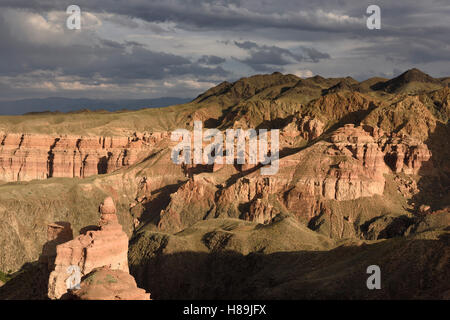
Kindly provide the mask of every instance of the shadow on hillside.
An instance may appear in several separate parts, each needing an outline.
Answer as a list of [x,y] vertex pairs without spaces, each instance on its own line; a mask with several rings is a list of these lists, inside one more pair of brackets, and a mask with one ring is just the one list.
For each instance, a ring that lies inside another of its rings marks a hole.
[[432,156],[428,162],[424,163],[418,173],[421,177],[418,183],[419,193],[413,196],[411,202],[415,203],[416,209],[422,204],[430,205],[432,210],[438,210],[450,206],[450,139],[450,123],[444,124],[438,121],[435,130],[428,138],[425,142],[431,152]]
[[[242,170],[242,166],[235,164],[235,167],[238,173],[232,175],[227,179],[225,183],[225,187],[228,187],[234,184],[237,180],[250,174],[260,169],[264,166],[260,163],[256,165],[256,166],[246,170]],[[309,147],[322,140],[324,136],[321,136],[316,139],[312,140],[306,145],[301,147],[297,147],[293,148],[287,147],[279,151],[279,159],[282,159],[291,155],[299,152]]]
[[87,234],[87,232],[92,231],[96,231],[100,230],[100,227],[97,225],[89,225],[84,227],[83,227],[79,229],[79,233],[80,235],[85,234]]
[[[361,232],[365,239],[375,240],[378,239],[388,239],[396,237],[403,237],[409,230],[411,226],[413,230],[420,223],[421,219],[417,217],[412,218],[406,215],[402,215],[395,217],[390,218],[391,220],[386,221],[385,219],[389,219],[384,215],[380,215],[366,221],[366,222],[359,226]],[[380,220],[382,221],[379,228],[370,228],[374,225]],[[383,222],[384,219],[386,222]]]
[[257,130],[262,129],[272,130],[273,129],[281,129],[291,122],[292,122],[295,116],[296,115],[289,115],[288,117],[282,118],[278,118],[271,120],[266,120],[259,124],[256,128]]
[[205,129],[221,128],[225,123],[227,121],[228,121],[233,118],[238,114],[238,110],[233,110],[235,106],[236,105],[233,105],[229,107],[222,111],[222,113],[219,118],[215,119],[216,118],[210,118],[205,120],[203,124]]
[[353,124],[357,127],[365,117],[366,118],[373,110],[377,108],[376,104],[372,102],[370,102],[368,108],[368,109],[359,110],[352,112],[347,113],[347,114],[338,120],[338,122],[333,125],[326,130],[323,134],[329,134],[334,131],[343,126],[346,124]]
[[[57,246],[68,241],[73,240],[73,232],[70,223],[65,221],[58,221],[48,225],[48,235],[53,239],[46,242],[42,247],[41,253],[37,261],[26,263],[16,272],[12,276],[13,278],[7,282],[4,286],[0,287],[0,300],[12,300],[23,299],[28,300],[41,299],[48,299],[48,280],[51,272],[55,267],[55,260],[57,253]],[[95,230],[99,227],[90,225],[80,229],[80,234],[85,233],[90,230]]]
[[[151,258],[138,265],[130,265],[130,272],[135,277],[139,287],[144,288],[151,293],[153,299],[217,299],[221,300],[270,299],[441,299],[450,295],[450,285],[448,281],[449,262],[442,256],[449,246],[449,239],[446,235],[437,240],[418,240],[392,239],[368,245],[341,247],[328,251],[279,252],[270,254],[254,253],[246,255],[232,251],[208,253],[192,252],[183,252],[161,255]],[[366,272],[368,266],[376,264],[381,267],[381,290],[368,290],[366,284],[368,276]],[[443,264],[443,268],[436,268],[438,264]]]
[[183,185],[188,181],[181,181],[175,184],[167,185],[163,187],[152,191],[150,200],[144,203],[143,202],[144,209],[142,214],[139,219],[142,225],[145,225],[149,223],[157,225],[160,218],[160,212],[167,207],[170,202],[171,194],[175,192]]
[[47,265],[37,261],[29,263],[25,263],[18,271],[13,274],[13,278],[3,285],[0,289],[0,300],[48,300],[48,280],[50,274],[48,270]]
[[[449,261],[445,259],[450,243],[449,233],[440,235],[439,240],[421,240],[393,239],[367,245],[353,246],[342,246],[329,251],[278,252],[269,254],[253,253],[246,255],[232,251],[226,251],[210,253],[186,252],[158,255],[152,258],[148,258],[139,265],[130,265],[130,272],[136,279],[138,286],[152,293],[152,298],[157,300],[178,299],[190,300],[203,299],[215,300],[280,299],[450,299],[450,284],[448,283]],[[46,300],[49,274],[46,265],[38,262],[25,263],[11,280],[0,288],[0,300]],[[367,290],[366,281],[369,276],[366,272],[368,266],[376,264],[381,268],[381,290]]]

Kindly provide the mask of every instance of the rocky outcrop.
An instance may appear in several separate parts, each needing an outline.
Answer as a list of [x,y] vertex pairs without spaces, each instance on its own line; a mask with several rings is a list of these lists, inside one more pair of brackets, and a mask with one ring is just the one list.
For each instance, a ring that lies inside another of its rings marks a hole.
[[127,256],[128,248],[128,239],[117,219],[115,206],[113,200],[109,196],[100,207],[101,216],[98,229],[94,231],[88,231],[71,241],[58,245],[56,250],[57,254],[55,261],[55,270],[50,274],[49,283],[48,296],[52,299],[58,299],[67,292],[66,280],[72,275],[68,268],[78,268],[82,277],[96,268],[106,266],[113,270],[120,270],[128,273],[128,260]]
[[323,196],[329,199],[348,200],[366,196],[379,195],[383,194],[385,179],[383,175],[390,172],[389,167],[394,173],[417,174],[420,170],[429,169],[431,165],[428,161],[431,157],[431,153],[425,144],[405,136],[400,139],[392,136],[386,137],[384,131],[376,127],[366,126],[356,127],[350,123],[332,133],[330,140],[333,144],[326,152],[331,156],[346,156],[329,170],[323,184]]
[[[389,136],[401,138],[409,137],[422,142],[426,141],[430,133],[434,132],[438,123],[437,119],[433,113],[438,113],[439,111],[434,111],[433,107],[425,105],[421,100],[420,96],[408,96],[397,99],[392,103],[384,103],[379,107],[374,109],[363,119],[362,123],[383,129]],[[439,105],[443,102],[434,102]]]
[[244,214],[243,218],[244,220],[257,222],[261,224],[267,224],[271,222],[279,212],[269,203],[267,199],[258,198],[251,202],[248,211]]
[[57,223],[48,224],[47,229],[47,242],[44,246],[39,261],[47,265],[50,273],[54,268],[54,264],[56,256],[56,247],[60,244],[73,240],[73,232],[70,223],[66,222],[55,222]]
[[280,135],[281,145],[292,145],[294,139],[300,137],[307,141],[316,139],[323,133],[325,125],[321,121],[316,118],[312,118],[308,116],[302,117],[298,114],[296,114],[291,122],[290,122],[281,130]]
[[395,137],[386,142],[385,150],[385,160],[394,172],[398,173],[402,172],[406,174],[418,174],[421,168],[427,170],[431,169],[431,153],[426,144],[405,136],[401,138]]
[[338,150],[337,156],[342,155],[348,157],[338,162],[336,166],[330,168],[324,181],[322,194],[326,199],[347,200],[383,193],[385,181],[383,174],[389,172],[384,160],[384,154],[372,136],[361,127],[354,127],[354,125],[348,124],[343,127],[335,131],[331,137],[332,147],[326,151],[333,155],[333,150]]
[[80,289],[71,292],[69,299],[82,300],[150,300],[150,294],[143,289],[138,288],[135,279],[127,272],[119,270],[113,270],[107,267],[93,269],[81,282]]
[[325,125],[319,120],[315,118],[311,118],[306,116],[306,117],[302,118],[302,119],[300,123],[300,130],[302,133],[304,139],[307,140],[312,140],[317,138],[323,133]]
[[204,217],[205,217],[205,212],[209,212],[214,203],[216,188],[213,181],[203,178],[200,176],[195,176],[184,184],[180,186],[178,190],[170,195],[170,202],[166,208],[161,211],[159,221],[157,226],[161,230],[167,232],[175,232],[180,231],[186,227],[193,224]]
[[[261,176],[257,170],[218,186],[214,181],[221,176],[219,167],[211,173],[198,174],[172,194],[168,206],[161,212],[158,226],[160,230],[172,232],[180,231],[200,220],[211,217],[231,217],[268,224],[281,212],[274,207],[273,201],[278,201],[297,217],[308,220],[324,211],[323,200],[332,200],[343,201],[383,194],[385,185],[385,174],[390,171],[384,160],[385,154],[377,141],[385,135],[382,130],[370,126],[360,127],[349,124],[333,132],[328,141],[320,141],[308,149],[280,159],[280,171],[274,176]],[[312,119],[306,118],[298,121],[303,125],[315,123]],[[307,139],[314,139],[320,131],[304,131],[310,134]],[[225,175],[230,173],[224,170]],[[301,131],[296,127],[297,133]],[[272,194],[272,200],[268,200]]]
[[35,179],[44,179],[54,177],[77,177],[82,178],[98,174],[104,174],[134,164],[137,160],[147,156],[152,145],[167,137],[163,133],[147,134],[135,134],[130,137],[91,137],[69,136],[51,136],[47,135],[0,133],[0,180],[7,181],[27,181]]
[[[324,203],[331,200],[340,202],[359,199],[366,197],[383,196],[385,189],[386,179],[385,175],[398,172],[415,173],[425,166],[429,153],[426,145],[422,143],[415,144],[415,140],[405,136],[399,140],[375,126],[346,124],[305,149],[281,158],[279,172],[272,176],[260,176],[259,171],[246,170],[232,166],[222,170],[225,165],[214,167],[212,172],[194,174],[189,181],[172,194],[166,208],[161,211],[157,228],[166,232],[178,232],[202,219],[222,217],[233,217],[265,224],[270,223],[280,212],[275,202],[283,204],[286,209],[295,216],[306,223],[321,214],[333,215],[334,210]],[[322,134],[323,127],[320,121],[305,116],[289,123],[281,132],[284,137],[307,139],[312,140]],[[394,145],[396,141],[407,149],[406,156],[392,167],[388,160],[395,150]],[[344,224],[342,220],[346,217],[345,224],[351,226],[356,218],[347,214],[332,218],[340,220],[333,225]],[[235,173],[222,185],[214,182]],[[336,233],[343,235],[341,226]]]
[[396,176],[394,179],[398,186],[397,189],[402,195],[405,198],[410,198],[420,192],[419,188],[418,190],[417,182],[414,180],[410,179],[406,179],[399,176]]
[[340,201],[349,200],[383,194],[385,182],[384,174],[390,171],[384,161],[384,155],[374,136],[361,127],[356,127],[352,124],[348,124],[333,132],[327,141],[321,141],[305,150],[284,158],[280,160],[280,171],[290,173],[294,183],[289,188],[284,190],[284,202],[288,208],[294,207],[290,202],[306,201],[301,208],[305,212],[314,207],[317,199],[327,199]]
[[325,123],[331,121],[335,123],[344,120],[344,123],[355,123],[361,120],[367,112],[375,107],[379,102],[372,97],[355,91],[339,91],[341,92],[328,93],[313,101],[309,104],[305,111],[307,115],[313,118],[317,118]]

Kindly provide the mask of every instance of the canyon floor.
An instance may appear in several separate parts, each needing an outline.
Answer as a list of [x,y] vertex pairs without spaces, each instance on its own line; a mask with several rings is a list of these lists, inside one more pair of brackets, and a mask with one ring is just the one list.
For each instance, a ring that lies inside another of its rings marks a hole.
[[[48,299],[49,271],[41,259],[48,241],[48,226],[56,222],[69,222],[75,238],[99,222],[98,205],[107,197],[113,198],[117,211],[117,219],[128,238],[128,265],[138,287],[150,293],[152,299],[450,299],[450,125],[450,78],[433,78],[417,69],[410,69],[394,79],[374,78],[359,82],[349,77],[328,79],[318,76],[304,79],[288,74],[257,75],[230,83],[224,82],[200,95],[190,103],[157,109],[114,112],[42,113],[0,118],[0,299]],[[171,140],[171,132],[177,129],[193,130],[194,121],[202,121],[204,129],[279,129],[279,171],[273,175],[261,175],[261,164],[176,165],[171,159],[171,150],[178,142]],[[381,290],[369,290],[366,285],[369,265],[379,265],[381,272]],[[127,272],[118,276],[135,290]],[[113,271],[100,269],[97,273],[110,277]]]

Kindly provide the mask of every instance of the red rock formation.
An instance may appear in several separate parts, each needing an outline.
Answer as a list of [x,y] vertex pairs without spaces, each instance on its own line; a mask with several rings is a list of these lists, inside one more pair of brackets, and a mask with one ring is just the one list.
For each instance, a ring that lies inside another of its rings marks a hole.
[[85,234],[79,236],[73,240],[57,246],[57,255],[55,261],[55,270],[50,274],[48,294],[50,298],[57,299],[67,292],[67,288],[66,281],[69,277],[68,268],[72,265],[78,267],[82,276],[87,274],[95,268],[106,266],[114,270],[120,270],[128,273],[128,238],[117,219],[116,210],[113,200],[109,196],[100,207],[101,216],[99,224],[100,230],[96,231],[89,231]]
[[324,129],[324,125],[321,121],[316,118],[312,118],[307,116],[301,118],[298,114],[294,116],[293,120],[286,125],[280,132],[280,144],[281,148],[290,146],[294,145],[296,140],[300,137],[305,140],[309,141],[318,138],[322,134]]
[[319,120],[315,118],[305,117],[301,119],[300,126],[300,130],[302,133],[303,138],[306,140],[312,140],[318,138],[323,132],[324,128],[324,124]]
[[259,198],[262,199],[267,199],[268,195],[279,192],[285,189],[289,181],[277,176],[273,176],[267,177],[259,176],[257,171],[253,176],[239,179],[235,183],[221,191],[218,196],[218,206],[226,206],[235,203],[247,203]]
[[112,172],[116,170],[133,164],[139,159],[147,156],[151,146],[167,137],[163,133],[149,134],[136,134],[130,137],[90,137],[68,136],[55,136],[31,134],[10,134],[0,133],[0,180],[7,181],[27,181],[35,179],[44,179],[52,177],[85,177]]
[[385,147],[386,159],[387,164],[389,165],[394,172],[398,173],[402,172],[406,174],[418,174],[420,169],[423,167],[427,170],[431,169],[431,161],[430,163],[431,153],[426,144],[405,136],[401,138],[395,137],[388,140]]
[[243,218],[248,221],[253,221],[257,222],[261,224],[266,224],[271,222],[272,220],[278,213],[268,201],[263,199],[258,198],[251,202],[248,213],[247,211]]
[[54,139],[46,136],[42,136],[15,134],[0,134],[0,180],[9,181],[18,181],[36,179],[43,179],[47,178],[47,170],[50,146],[54,143]]
[[308,220],[315,216],[316,212],[320,211],[319,203],[315,194],[305,189],[303,185],[300,184],[295,187],[285,192],[283,199],[283,203],[289,211],[293,213],[298,217],[306,218]]
[[[335,131],[330,137],[331,143],[321,141],[304,151],[280,159],[280,172],[289,172],[295,175],[295,188],[290,190],[284,200],[289,202],[289,199],[300,199],[305,202],[303,207],[313,207],[316,202],[316,197],[324,199],[343,200],[349,200],[383,194],[385,181],[383,174],[388,172],[388,168],[384,162],[384,154],[375,139],[361,127],[355,127],[350,123]],[[288,208],[292,205],[287,203]]]
[[216,189],[214,182],[203,178],[201,176],[193,175],[195,176],[183,185],[175,192],[170,197],[170,203],[160,214],[160,219],[158,223],[158,228],[166,232],[172,232],[181,231],[186,225],[190,225],[196,222],[197,220],[195,213],[203,211],[206,208],[210,207],[213,202],[214,196]]
[[[366,125],[356,127],[352,124],[347,124],[333,132],[327,140],[317,142],[308,148],[281,158],[279,171],[276,175],[264,177],[259,174],[259,170],[248,172],[234,181],[230,180],[220,187],[213,180],[220,177],[222,173],[226,176],[232,172],[233,168],[222,170],[223,165],[214,166],[212,173],[194,174],[193,179],[172,194],[169,205],[161,211],[158,227],[165,232],[177,232],[203,218],[206,212],[208,217],[216,217],[227,216],[265,223],[269,223],[279,212],[273,208],[274,203],[267,201],[268,195],[274,195],[271,201],[277,200],[298,217],[308,220],[327,210],[324,200],[344,201],[384,194],[385,185],[385,175],[391,171],[385,162],[392,149],[390,145],[394,140],[386,135],[384,131],[377,127]],[[322,127],[310,117],[292,122],[282,130],[284,137],[308,139],[313,139],[320,135]],[[408,160],[401,160],[402,169],[411,168],[416,172],[422,167],[427,155],[426,146],[414,147],[413,141],[406,136],[400,141],[409,146],[410,154],[418,152],[418,156],[407,156]],[[208,183],[206,177],[212,181]],[[300,135],[308,133],[305,137]]]
[[150,294],[143,289],[138,288],[135,280],[133,276],[126,272],[118,270],[113,270],[107,267],[101,267],[93,270],[84,278],[80,285],[81,289],[75,290],[71,293],[71,299],[84,300],[150,300]]
[[332,148],[339,150],[340,154],[346,155],[348,159],[344,159],[338,163],[336,167],[331,167],[323,184],[323,196],[328,199],[347,200],[378,194],[383,194],[385,181],[383,174],[388,172],[388,168],[384,161],[384,154],[378,144],[372,136],[361,127],[355,127],[351,124],[348,124],[343,127],[335,131],[331,137],[333,144]]

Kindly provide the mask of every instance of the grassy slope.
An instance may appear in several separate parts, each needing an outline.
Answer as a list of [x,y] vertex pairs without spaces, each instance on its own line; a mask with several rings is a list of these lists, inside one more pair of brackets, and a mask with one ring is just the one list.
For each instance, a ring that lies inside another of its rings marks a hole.
[[[132,240],[129,254],[131,271],[140,286],[150,291],[154,299],[355,299],[448,298],[448,284],[445,280],[449,271],[449,232],[423,233],[419,236],[375,241],[347,240],[332,244],[325,239],[317,249],[319,237],[288,218],[263,227],[253,223],[230,219],[215,219],[201,222],[175,235],[147,232],[140,233]],[[367,291],[366,282],[367,276],[366,269],[371,264],[379,265],[382,271],[382,290]],[[312,243],[316,248],[308,246]]]
[[[173,130],[179,127],[183,127],[188,115],[198,109],[199,105],[188,104],[164,108],[146,109],[137,111],[106,113],[100,113],[92,112],[68,114],[45,114],[14,116],[0,116],[0,132],[17,133],[56,134],[79,135],[86,136],[90,135],[113,136],[119,136],[128,135],[135,132],[152,131],[160,131]],[[214,116],[217,111],[213,107],[209,110]]]

